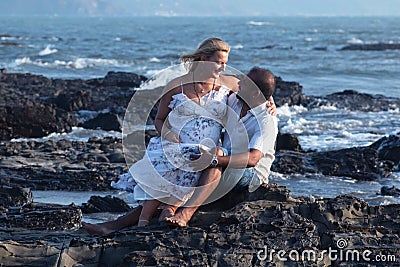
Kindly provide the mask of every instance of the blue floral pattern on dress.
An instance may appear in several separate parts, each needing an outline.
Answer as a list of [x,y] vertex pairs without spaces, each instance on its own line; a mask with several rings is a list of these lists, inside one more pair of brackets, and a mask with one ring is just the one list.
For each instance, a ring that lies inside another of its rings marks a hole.
[[[186,201],[191,195],[197,183],[201,173],[192,171],[187,165],[190,161],[189,157],[194,151],[198,151],[198,146],[205,140],[218,145],[222,127],[222,122],[226,113],[226,106],[229,89],[222,87],[217,91],[213,90],[201,98],[201,106],[182,93],[175,95],[169,105],[171,109],[168,119],[173,131],[179,134],[182,144],[173,143],[162,139],[160,136],[151,138],[147,147],[145,156],[149,163],[142,165],[135,163],[130,169],[131,174],[133,174],[134,181],[130,175],[121,176],[119,182],[111,184],[113,187],[131,191],[137,185],[144,189],[150,187],[154,191],[160,191],[160,195],[164,196],[167,193],[181,200]],[[148,174],[143,172],[144,165],[149,168],[154,168],[156,172],[149,171]],[[152,192],[152,197],[157,199],[157,194]],[[135,173],[140,173],[140,175],[135,175]]]

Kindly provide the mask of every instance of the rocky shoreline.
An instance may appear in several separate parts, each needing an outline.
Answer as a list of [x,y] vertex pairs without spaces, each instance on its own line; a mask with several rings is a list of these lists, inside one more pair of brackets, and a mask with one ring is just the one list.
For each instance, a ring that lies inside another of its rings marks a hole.
[[[129,206],[118,199],[96,197],[80,207],[73,204],[69,205],[41,204],[35,203],[30,190],[110,191],[110,183],[127,170],[122,147],[122,140],[114,137],[92,138],[86,142],[65,140],[55,141],[10,141],[15,138],[41,138],[53,132],[69,132],[76,126],[92,129],[121,131],[120,120],[135,90],[147,78],[131,73],[110,72],[103,78],[88,80],[63,80],[28,74],[9,73],[0,77],[0,111],[1,116],[0,137],[0,266],[194,266],[202,265],[211,266],[341,266],[367,266],[370,261],[334,259],[322,252],[329,249],[371,251],[369,259],[376,259],[377,255],[397,255],[390,266],[400,266],[400,205],[371,206],[361,199],[348,195],[319,199],[294,198],[286,188],[275,184],[260,188],[252,194],[228,195],[216,203],[203,207],[185,229],[173,229],[155,224],[142,230],[134,227],[106,237],[92,237],[79,229],[82,213],[109,211],[119,212],[129,210]],[[374,180],[400,170],[400,133],[381,138],[371,145],[323,152],[303,150],[295,135],[279,134],[276,157],[272,170],[281,173],[297,174],[318,173],[334,176],[345,176],[360,180]],[[375,112],[400,107],[400,99],[364,94],[349,90],[322,97],[305,96],[299,83],[277,79],[277,89],[274,97],[277,105],[302,105],[310,108],[327,105],[356,110]],[[312,260],[301,258],[284,262],[275,253],[265,260],[256,254],[266,248],[270,249],[301,252],[311,250],[322,256]],[[130,136],[134,152],[129,155],[133,161],[142,157],[144,148],[137,131]],[[101,111],[97,117],[83,122],[79,110]],[[400,195],[398,188],[382,188],[380,194]],[[145,92],[148,98],[158,97],[159,93],[158,89]],[[146,141],[157,133],[153,131],[146,131]],[[373,262],[376,266],[388,266],[388,262]],[[347,241],[347,247],[340,247],[339,241]],[[145,97],[141,104],[148,105]]]
[[[370,206],[363,200],[349,195],[344,195],[329,199],[312,200],[291,197],[289,191],[283,187],[273,184],[259,189],[253,193],[241,196],[236,203],[231,203],[232,197],[227,196],[211,206],[205,206],[194,216],[189,227],[177,229],[155,223],[145,228],[134,227],[102,237],[91,236],[79,229],[81,210],[75,206],[37,205],[21,208],[17,211],[8,211],[6,216],[10,218],[23,218],[24,224],[20,224],[22,220],[14,220],[11,225],[5,225],[1,219],[0,258],[3,266],[201,266],[372,266],[399,266],[400,205]],[[57,227],[50,223],[57,221]],[[376,262],[384,257],[386,261]]]

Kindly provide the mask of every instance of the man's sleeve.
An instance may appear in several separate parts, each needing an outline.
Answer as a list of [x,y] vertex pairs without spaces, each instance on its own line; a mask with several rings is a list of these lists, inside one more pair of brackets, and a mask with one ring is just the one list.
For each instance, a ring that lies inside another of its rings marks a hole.
[[259,121],[254,134],[251,138],[249,142],[249,149],[256,149],[262,152],[265,157],[265,153],[270,153],[275,154],[275,145],[276,137],[278,132],[277,125],[277,120],[275,116],[268,115],[268,116]]

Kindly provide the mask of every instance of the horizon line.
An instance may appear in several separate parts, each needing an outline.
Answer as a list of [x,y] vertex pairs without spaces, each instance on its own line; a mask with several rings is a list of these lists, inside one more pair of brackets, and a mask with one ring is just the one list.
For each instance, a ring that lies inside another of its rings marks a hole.
[[[0,14],[0,17],[48,17],[71,18],[75,17],[80,18],[89,18],[106,17],[115,18],[122,17],[120,18],[141,17],[151,17],[180,18],[178,17],[184,18],[191,17],[189,18],[196,17],[200,18],[203,17],[215,17],[215,15],[192,15],[194,14],[180,15],[176,14],[170,15],[159,15],[155,14],[151,15],[109,15],[105,14],[91,15],[71,14],[71,15],[48,14]],[[329,17],[352,17],[356,18],[357,17],[391,17],[396,18],[400,17],[400,15],[382,15],[360,14],[356,15],[344,14],[338,14],[334,15],[330,14],[295,14],[297,15],[289,14],[270,14],[268,15],[219,15],[219,17],[244,17],[242,18],[249,17],[291,17],[322,17],[320,18]]]

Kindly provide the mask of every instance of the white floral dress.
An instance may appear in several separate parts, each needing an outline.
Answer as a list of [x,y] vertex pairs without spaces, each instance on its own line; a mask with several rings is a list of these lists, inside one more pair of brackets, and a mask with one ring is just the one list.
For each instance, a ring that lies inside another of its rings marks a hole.
[[214,90],[200,98],[200,105],[190,99],[182,92],[173,96],[169,106],[171,109],[168,119],[174,133],[178,133],[183,143],[178,144],[167,141],[158,136],[151,138],[147,147],[145,157],[132,165],[128,174],[121,175],[119,181],[111,184],[115,188],[121,189],[134,193],[135,200],[157,199],[162,200],[172,196],[177,198],[183,201],[187,201],[191,196],[200,176],[201,172],[193,172],[187,165],[189,162],[189,155],[195,153],[199,144],[208,147],[212,147],[218,144],[220,138],[223,121],[227,110],[227,100],[229,92],[228,88],[222,86],[218,91]]

